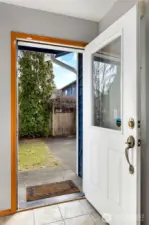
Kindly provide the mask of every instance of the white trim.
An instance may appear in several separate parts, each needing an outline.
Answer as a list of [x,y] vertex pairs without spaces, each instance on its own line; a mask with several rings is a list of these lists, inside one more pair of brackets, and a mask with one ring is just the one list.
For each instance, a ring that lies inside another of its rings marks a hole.
[[109,54],[102,52],[103,54],[97,52],[93,54],[95,55],[94,56],[103,58],[104,59],[112,60],[116,62],[120,62],[120,57],[119,57],[115,55],[116,56],[112,55],[112,56]]
[[145,17],[141,20],[140,24],[141,22],[140,30],[141,28],[140,35],[140,59],[141,67],[137,69],[140,69],[140,76],[141,82],[140,80],[141,92],[141,108],[140,106],[141,110],[140,114],[141,120],[141,135],[140,133],[141,139],[141,144],[143,141],[143,146],[145,142],[147,137],[147,118],[147,108],[146,101],[147,96],[146,77],[146,43],[146,36],[144,30],[145,32]]
[[124,116],[123,109],[124,111],[123,104],[123,97],[124,93],[123,89],[124,75],[124,65],[123,67],[124,63],[124,32],[122,28],[122,32],[120,38],[121,36],[121,59],[120,57],[121,63],[121,69],[120,74],[121,72],[120,77],[120,96],[121,94],[120,99],[121,107],[120,105],[121,109],[121,134],[125,133],[124,132]]
[[[117,32],[116,30],[115,33],[108,39],[102,43],[98,46],[98,51],[96,46],[97,45],[95,45],[99,37],[100,35],[101,37],[101,34],[99,35],[91,42],[85,47],[85,51],[86,50],[90,49],[92,54],[94,54],[96,52],[100,51],[100,49],[104,48],[106,46],[116,39],[120,36],[122,36],[122,28],[118,29],[117,28]],[[107,32],[106,30],[105,32]]]
[[18,46],[31,47],[46,49],[58,50],[70,52],[82,53],[84,50],[84,48],[75,47],[71,46],[72,47],[67,46],[64,46],[59,44],[55,44],[51,43],[52,44],[46,43],[48,44],[44,43],[45,44],[38,42],[40,41],[36,42],[31,40],[27,41],[22,41],[18,40]]
[[[137,120],[141,122],[140,124],[140,128],[137,129],[137,136],[138,140],[141,139],[141,146],[137,146],[137,157],[136,162],[138,165],[137,169],[138,169],[136,172],[138,177],[136,186],[137,188],[137,213],[140,217],[141,219],[141,198],[143,194],[141,190],[142,181],[142,170],[141,165],[142,161],[144,163],[142,155],[141,150],[147,150],[146,147],[147,129],[146,125],[147,119],[147,115],[146,106],[147,108],[146,101],[147,94],[146,77],[146,45],[145,24],[145,18],[142,9],[144,2],[141,4],[138,3],[139,7],[137,8],[138,12],[137,23],[138,23],[137,38],[138,49],[137,50],[137,64],[138,62],[137,69],[137,106],[138,116]],[[139,224],[142,224],[139,220]]]

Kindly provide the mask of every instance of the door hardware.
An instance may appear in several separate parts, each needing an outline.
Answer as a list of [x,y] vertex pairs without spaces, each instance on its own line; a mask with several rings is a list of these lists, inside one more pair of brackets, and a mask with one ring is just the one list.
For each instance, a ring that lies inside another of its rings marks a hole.
[[126,149],[125,150],[125,156],[127,161],[129,165],[129,170],[130,174],[134,174],[134,166],[130,163],[129,156],[129,149],[133,148],[135,145],[135,140],[133,136],[129,136],[126,143],[127,145]]
[[138,147],[142,146],[141,145],[141,141],[142,140],[138,139]]
[[134,119],[132,118],[130,118],[128,122],[128,126],[132,129],[134,128],[135,124]]
[[142,121],[138,120],[138,128],[142,127],[141,126],[141,122]]

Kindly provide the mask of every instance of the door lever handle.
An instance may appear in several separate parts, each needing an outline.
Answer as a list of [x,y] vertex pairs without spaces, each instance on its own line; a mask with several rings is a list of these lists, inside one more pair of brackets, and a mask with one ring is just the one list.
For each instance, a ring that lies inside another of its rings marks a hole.
[[133,136],[129,136],[126,143],[127,145],[126,149],[125,150],[125,156],[127,161],[129,165],[129,170],[130,174],[134,174],[134,166],[130,163],[129,156],[129,149],[133,148],[135,145],[135,140]]

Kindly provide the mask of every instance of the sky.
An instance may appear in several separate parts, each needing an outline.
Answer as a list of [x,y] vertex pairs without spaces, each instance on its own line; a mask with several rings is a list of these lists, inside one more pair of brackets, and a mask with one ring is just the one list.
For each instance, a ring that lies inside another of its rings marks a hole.
[[[55,77],[54,79],[56,86],[57,89],[61,89],[61,88],[75,80],[76,80],[76,74],[59,66],[55,64],[53,64],[53,68]],[[77,64],[77,57],[76,53],[70,53],[68,54],[58,58],[57,59],[71,66],[76,68]]]
[[[55,83],[57,89],[60,89],[73,81],[76,80],[76,74],[68,70],[63,68],[63,67],[58,66],[58,65],[53,63],[53,69],[55,77],[54,79]],[[68,54],[58,58],[57,59],[75,68],[77,68],[77,53],[68,53]],[[18,51],[18,55],[20,56],[21,52],[22,51]],[[19,70],[18,73],[19,75]]]

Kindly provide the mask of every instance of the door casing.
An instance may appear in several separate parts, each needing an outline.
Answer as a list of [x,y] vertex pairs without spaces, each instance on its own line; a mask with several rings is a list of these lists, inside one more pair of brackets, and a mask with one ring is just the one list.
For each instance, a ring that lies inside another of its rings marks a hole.
[[11,32],[11,93],[10,91],[11,97],[10,95],[11,103],[11,110],[10,114],[11,124],[11,209],[5,210],[7,211],[2,211],[0,212],[0,216],[4,216],[16,213],[17,211],[17,159],[17,134],[16,136],[17,128],[17,119],[16,121],[17,113],[17,84],[16,79],[17,69],[16,65],[17,51],[17,41],[19,40],[33,42],[39,42],[45,44],[60,45],[58,46],[72,47],[84,49],[87,44],[87,43],[83,42],[68,40],[50,37],[36,35],[24,33],[16,32]]

